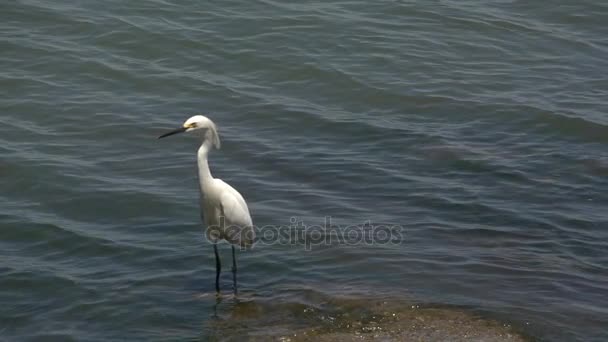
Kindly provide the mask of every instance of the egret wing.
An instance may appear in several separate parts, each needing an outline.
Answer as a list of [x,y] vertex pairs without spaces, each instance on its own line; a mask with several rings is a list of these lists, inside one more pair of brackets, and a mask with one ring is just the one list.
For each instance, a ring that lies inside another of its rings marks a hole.
[[224,186],[224,190],[220,198],[220,202],[224,221],[224,237],[228,242],[242,246],[248,246],[252,245],[255,238],[252,221],[247,204],[240,193],[226,183],[222,181]]

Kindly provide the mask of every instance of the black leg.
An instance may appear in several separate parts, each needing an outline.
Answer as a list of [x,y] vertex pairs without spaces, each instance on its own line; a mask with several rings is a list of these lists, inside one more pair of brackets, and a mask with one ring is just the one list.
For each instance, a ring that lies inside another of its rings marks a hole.
[[233,264],[232,268],[233,276],[233,280],[234,294],[237,295],[237,264],[236,260],[235,249],[234,245],[232,245],[232,252]]
[[218,293],[220,292],[219,281],[221,270],[221,264],[219,256],[217,247],[217,243],[214,243],[214,251],[216,262],[216,292]]

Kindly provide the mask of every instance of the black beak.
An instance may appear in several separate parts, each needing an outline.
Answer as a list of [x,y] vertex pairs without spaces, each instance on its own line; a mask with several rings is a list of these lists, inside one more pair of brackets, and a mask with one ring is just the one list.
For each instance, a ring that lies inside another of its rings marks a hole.
[[188,129],[184,127],[182,127],[168,132],[158,137],[158,139],[159,139],[176,134],[185,132]]

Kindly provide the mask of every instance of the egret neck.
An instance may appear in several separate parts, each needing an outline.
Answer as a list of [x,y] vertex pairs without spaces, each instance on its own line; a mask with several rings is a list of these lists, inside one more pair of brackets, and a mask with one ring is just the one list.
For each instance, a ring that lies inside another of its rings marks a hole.
[[205,194],[205,190],[210,188],[213,178],[210,172],[208,161],[208,155],[209,151],[212,147],[211,140],[205,137],[204,141],[198,150],[197,157],[198,168],[199,176],[201,187],[201,191]]

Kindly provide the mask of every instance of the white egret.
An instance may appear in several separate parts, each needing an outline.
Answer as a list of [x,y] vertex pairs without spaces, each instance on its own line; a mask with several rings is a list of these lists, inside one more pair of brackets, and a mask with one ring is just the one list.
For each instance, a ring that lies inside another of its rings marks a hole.
[[195,115],[185,121],[182,127],[166,133],[158,137],[159,139],[172,135],[185,132],[194,134],[202,140],[197,156],[200,188],[200,202],[202,218],[207,230],[207,236],[213,244],[216,263],[216,291],[220,293],[219,281],[221,270],[221,263],[216,244],[223,239],[231,243],[233,262],[232,266],[234,293],[237,294],[237,267],[235,251],[235,246],[248,247],[254,243],[254,230],[247,203],[239,192],[231,186],[220,179],[212,177],[208,163],[208,154],[212,148],[220,149],[220,141],[216,126],[209,118],[201,115]]

